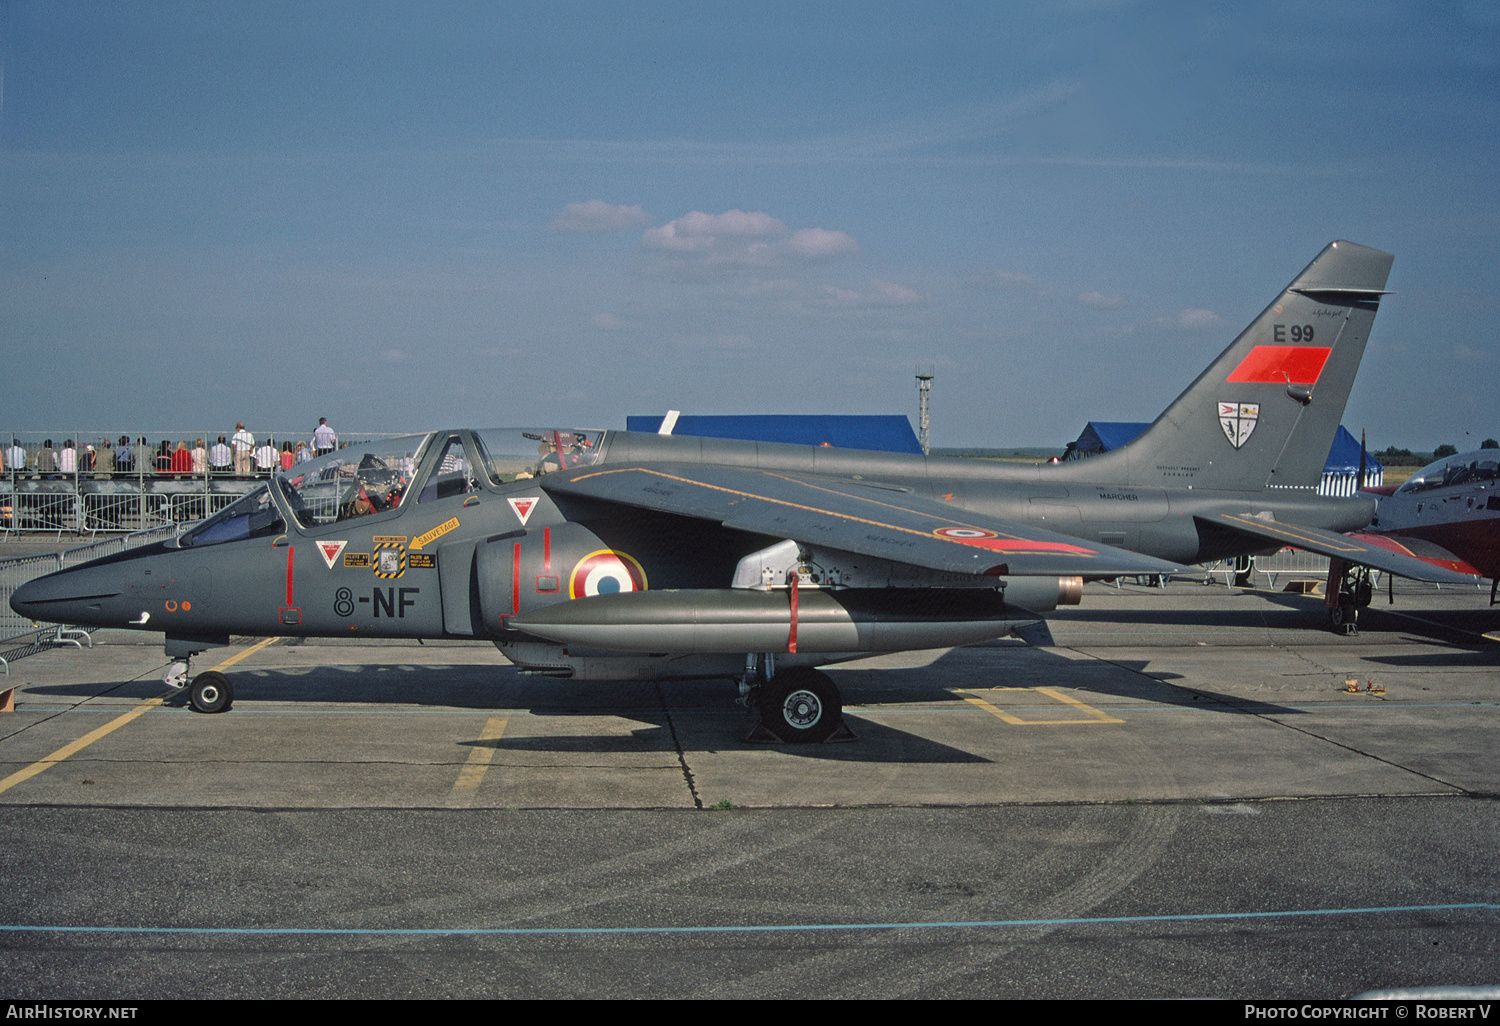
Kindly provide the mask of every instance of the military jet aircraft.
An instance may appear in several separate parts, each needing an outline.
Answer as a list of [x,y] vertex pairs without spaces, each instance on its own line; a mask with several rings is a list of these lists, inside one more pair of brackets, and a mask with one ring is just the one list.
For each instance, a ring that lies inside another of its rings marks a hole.
[[[188,682],[185,660],[236,635],[463,638],[493,642],[524,674],[581,679],[735,678],[765,731],[784,741],[825,740],[842,725],[842,698],[819,666],[878,652],[963,645],[1015,633],[1032,641],[1048,638],[1039,614],[1078,600],[1084,580],[1178,572],[1186,564],[1294,545],[1418,578],[1450,572],[1342,535],[1370,520],[1373,498],[1320,498],[1315,491],[1389,274],[1391,255],[1340,241],[1329,245],[1140,437],[1116,452],[1084,461],[1021,467],[983,461],[642,433],[546,428],[445,431],[344,449],[290,469],[172,541],[108,557],[29,582],[13,593],[12,608],[33,620],[163,632],[179,684]],[[191,679],[190,704],[204,713],[227,708],[233,691],[225,675],[210,670]]]

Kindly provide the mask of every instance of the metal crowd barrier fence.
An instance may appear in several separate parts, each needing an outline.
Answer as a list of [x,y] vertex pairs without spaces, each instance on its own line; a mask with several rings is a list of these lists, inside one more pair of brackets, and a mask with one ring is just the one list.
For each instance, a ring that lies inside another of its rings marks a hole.
[[[98,431],[46,432],[0,432],[0,537],[26,533],[53,533],[60,539],[64,532],[93,537],[103,533],[125,533],[199,520],[218,511],[281,469],[281,453],[290,447],[294,461],[298,443],[309,452],[310,433],[276,432],[256,438],[267,447],[260,460],[236,465],[234,456],[213,453],[218,433],[197,438],[198,432],[152,431],[123,434]],[[340,443],[356,444],[397,435],[362,432],[357,437],[344,436]],[[191,463],[198,441],[204,442],[199,471],[183,471],[182,459]],[[145,437],[182,439],[186,452],[177,452],[175,440],[147,444]],[[130,444],[120,445],[113,440],[124,437]],[[173,471],[173,452],[181,458]]]
[[1286,580],[1296,579],[1307,579],[1321,582],[1326,581],[1330,561],[1328,557],[1292,548],[1284,548],[1269,556],[1262,555],[1253,557],[1254,570],[1266,578],[1268,585],[1274,589],[1278,575]]
[[14,613],[9,606],[9,598],[22,584],[41,576],[97,558],[173,537],[181,530],[177,524],[170,524],[56,552],[0,560],[0,644],[7,648],[0,652],[0,663],[62,643],[82,644],[88,641],[88,633],[63,627],[49,626],[43,627]]
[[[1293,548],[1284,548],[1271,555],[1253,557],[1254,570],[1264,577],[1268,587],[1276,588],[1278,576],[1285,581],[1306,580],[1326,584],[1330,561],[1327,557]],[[1385,585],[1380,582],[1389,576],[1380,571],[1373,571],[1371,575],[1372,584],[1378,592],[1384,586],[1395,592],[1415,593],[1442,590],[1442,585],[1434,583],[1395,577]],[[1482,590],[1486,585],[1483,578],[1475,577],[1475,587]]]

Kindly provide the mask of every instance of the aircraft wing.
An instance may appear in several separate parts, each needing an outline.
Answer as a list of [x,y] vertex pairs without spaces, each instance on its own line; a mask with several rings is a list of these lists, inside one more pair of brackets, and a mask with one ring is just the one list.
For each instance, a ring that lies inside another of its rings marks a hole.
[[1442,546],[1428,540],[1408,537],[1355,532],[1348,537],[1397,553],[1410,556],[1434,566],[1477,577],[1483,577],[1483,572]]
[[1473,569],[1459,570],[1455,564],[1466,565],[1449,557],[1449,561],[1439,562],[1419,555],[1392,538],[1358,534],[1345,535],[1323,529],[1302,527],[1265,520],[1246,514],[1224,514],[1196,515],[1199,522],[1279,544],[1293,547],[1416,580],[1438,583],[1473,584]]
[[603,468],[575,475],[550,475],[539,482],[548,493],[598,500],[704,519],[735,529],[827,547],[926,568],[974,575],[1105,577],[1183,572],[1182,566],[1159,559],[949,507],[919,497],[902,488],[786,472],[680,464]]

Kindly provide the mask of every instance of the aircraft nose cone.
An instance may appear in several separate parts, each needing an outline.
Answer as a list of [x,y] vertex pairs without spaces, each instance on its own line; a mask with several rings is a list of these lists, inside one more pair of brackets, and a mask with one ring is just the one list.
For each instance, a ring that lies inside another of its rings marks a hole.
[[15,613],[23,617],[34,620],[39,619],[38,604],[48,590],[41,583],[43,579],[37,579],[20,585],[11,596],[9,602],[10,606]]
[[10,606],[16,614],[36,622],[67,623],[81,624],[90,622],[98,613],[102,602],[118,593],[118,588],[101,587],[104,583],[93,573],[64,570],[35,579],[20,585],[10,597]]

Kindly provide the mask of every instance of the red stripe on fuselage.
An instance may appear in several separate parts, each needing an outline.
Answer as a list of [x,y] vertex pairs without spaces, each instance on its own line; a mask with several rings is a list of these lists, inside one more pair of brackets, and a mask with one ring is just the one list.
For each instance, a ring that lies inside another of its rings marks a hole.
[[521,547],[520,543],[514,543],[513,550],[512,589],[513,613],[520,614],[520,579],[519,574],[521,561],[520,556]]
[[1315,384],[1331,352],[1330,348],[1286,346],[1258,346],[1254,347],[1226,379],[1227,383],[1268,383]]

